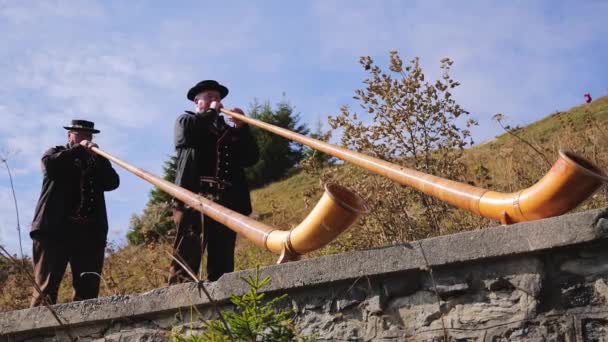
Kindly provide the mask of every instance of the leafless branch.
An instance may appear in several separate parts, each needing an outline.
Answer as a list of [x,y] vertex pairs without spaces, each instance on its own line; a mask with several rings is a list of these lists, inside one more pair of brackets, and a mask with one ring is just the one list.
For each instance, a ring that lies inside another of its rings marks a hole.
[[7,160],[4,156],[0,156],[0,161],[4,163],[6,167],[9,177],[9,179],[12,191],[13,198],[16,214],[17,227],[19,244],[21,260],[24,262],[24,258],[22,244],[20,224],[20,219],[17,200],[16,195],[14,184],[12,178],[12,176],[9,165]]

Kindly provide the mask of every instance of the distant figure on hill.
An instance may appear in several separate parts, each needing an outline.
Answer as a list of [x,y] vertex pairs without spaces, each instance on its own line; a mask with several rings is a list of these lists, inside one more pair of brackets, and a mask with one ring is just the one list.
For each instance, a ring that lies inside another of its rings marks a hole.
[[592,102],[592,99],[589,93],[586,93],[584,94],[585,102],[588,103]]
[[74,301],[94,298],[98,296],[108,229],[108,224],[104,192],[116,189],[119,185],[119,177],[108,160],[92,152],[90,148],[98,146],[91,141],[94,133],[99,133],[92,122],[84,120],[72,120],[71,125],[63,127],[67,130],[67,144],[53,147],[46,151],[42,157],[43,182],[40,197],[35,211],[30,234],[33,241],[32,257],[35,280],[42,293],[34,290],[31,307],[43,305],[46,300],[50,304],[56,304],[59,287],[68,264],[70,265],[74,290]]

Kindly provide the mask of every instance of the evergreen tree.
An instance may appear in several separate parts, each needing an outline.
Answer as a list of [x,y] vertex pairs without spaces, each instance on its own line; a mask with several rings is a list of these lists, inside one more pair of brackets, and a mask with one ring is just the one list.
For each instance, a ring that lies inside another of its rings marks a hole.
[[[176,174],[176,170],[177,156],[174,155],[169,158],[169,160],[165,161],[163,167],[163,179],[173,183],[175,179]],[[160,189],[155,187],[154,189],[150,191],[148,205],[151,204],[167,203],[171,201],[172,197]]]
[[[259,187],[282,178],[304,157],[304,152],[301,144],[294,143],[273,133],[252,126],[252,133],[258,145],[260,152],[260,159],[256,164],[246,170],[248,180],[250,185],[255,188]],[[263,105],[254,103],[248,116],[301,134],[307,135],[309,131],[305,124],[299,124],[300,118],[298,113],[294,113],[294,108],[289,103],[282,101],[276,105],[276,109],[274,111],[268,102]]]
[[[170,205],[172,197],[160,189],[155,187],[149,194],[149,199],[141,215],[133,214],[131,218],[127,235],[128,242],[133,245],[137,245],[148,242],[155,241],[164,236],[174,227]],[[174,182],[176,171],[176,156],[172,156],[163,164],[163,179],[170,182]]]
[[[307,146],[303,146],[303,155],[304,157],[302,163],[306,162],[310,164],[310,163],[314,163],[316,168],[321,167],[328,165],[332,165],[336,160],[330,155]],[[328,142],[331,137],[331,131],[323,132],[323,126],[321,120],[317,121],[315,131],[309,135],[310,137],[321,141]]]
[[254,276],[248,276],[241,279],[249,285],[249,291],[242,295],[232,295],[230,300],[234,306],[234,310],[222,310],[222,320],[208,320],[202,321],[205,329],[202,335],[193,335],[187,336],[173,331],[170,342],[245,341],[298,341],[303,342],[314,341],[314,336],[306,337],[302,336],[296,331],[294,323],[294,310],[282,308],[287,298],[286,294],[272,298],[266,298],[266,294],[259,290],[271,282],[270,276],[261,280],[259,269],[257,265]]

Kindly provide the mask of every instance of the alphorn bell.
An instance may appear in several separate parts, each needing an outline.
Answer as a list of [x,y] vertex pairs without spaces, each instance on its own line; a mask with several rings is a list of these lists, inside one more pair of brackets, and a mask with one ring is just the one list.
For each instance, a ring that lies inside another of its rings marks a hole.
[[194,209],[210,217],[248,239],[258,246],[280,255],[278,263],[296,260],[302,255],[320,248],[332,241],[352,224],[361,215],[368,211],[366,204],[358,195],[344,187],[336,184],[325,184],[325,192],[317,204],[305,219],[297,226],[289,231],[279,230],[222,206],[206,198],[156,176],[144,170],[131,165],[96,147],[91,147],[92,151],[102,156],[145,180]]
[[503,224],[534,220],[563,214],[574,208],[591,195],[604,183],[608,181],[608,177],[605,172],[586,159],[568,150],[560,150],[558,159],[548,173],[536,184],[526,189],[511,193],[500,193],[420,172],[373,157],[296,133],[222,108],[223,113],[296,142],[300,143],[388,178],[446,202],[459,208],[465,209],[481,216],[498,220]]

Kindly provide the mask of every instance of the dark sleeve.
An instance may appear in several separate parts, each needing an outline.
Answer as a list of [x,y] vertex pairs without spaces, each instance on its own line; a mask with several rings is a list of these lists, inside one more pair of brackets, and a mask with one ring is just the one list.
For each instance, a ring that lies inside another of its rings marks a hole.
[[174,183],[179,186],[194,192],[198,192],[198,166],[196,158],[197,154],[197,148],[206,130],[204,129],[205,125],[210,124],[213,116],[218,114],[210,111],[202,114],[187,113],[183,114],[177,118],[174,131],[174,141],[177,154],[176,167],[176,175]]
[[46,174],[51,179],[56,179],[65,175],[65,171],[70,167],[76,157],[82,157],[86,152],[84,147],[80,145],[76,145],[66,149],[59,147],[52,148],[46,151],[43,156],[41,161]]
[[174,183],[179,186],[194,192],[198,192],[198,173],[196,159],[196,150],[193,148],[177,148],[176,165],[176,174]]
[[186,147],[195,145],[195,117],[190,114],[183,114],[176,119],[174,130],[174,143],[176,148]]
[[179,116],[176,121],[174,128],[174,143],[176,148],[188,148],[197,146],[197,143],[205,131],[204,127],[210,124],[213,119],[218,114],[214,111],[210,110],[204,113],[195,114],[191,113],[186,113]]
[[258,162],[259,156],[259,149],[255,140],[251,132],[249,125],[245,124],[244,126],[235,129],[238,140],[235,152],[237,155],[236,161],[237,160],[241,167],[248,167],[253,165]]
[[100,183],[104,191],[111,191],[119,187],[120,182],[119,177],[116,171],[112,167],[110,161],[98,155],[96,162],[95,175],[96,180]]

